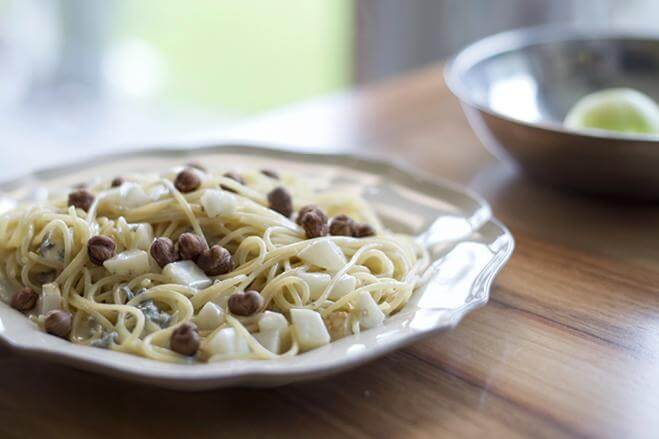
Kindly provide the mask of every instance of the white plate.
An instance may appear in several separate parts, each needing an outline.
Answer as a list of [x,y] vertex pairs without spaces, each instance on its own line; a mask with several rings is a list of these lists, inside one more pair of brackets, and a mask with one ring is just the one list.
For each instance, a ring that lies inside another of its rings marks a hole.
[[194,390],[238,385],[271,386],[326,376],[357,366],[419,339],[455,326],[464,315],[487,301],[492,280],[511,255],[515,243],[507,229],[491,216],[490,208],[484,201],[464,189],[384,162],[345,155],[306,154],[252,147],[224,145],[192,150],[153,150],[115,155],[37,172],[1,185],[0,206],[11,204],[13,199],[35,196],[41,187],[60,188],[101,175],[112,176],[131,171],[155,171],[194,160],[208,167],[265,168],[326,177],[335,185],[359,192],[372,203],[389,228],[417,235],[430,251],[433,261],[431,278],[426,286],[416,291],[408,304],[380,327],[368,330],[295,357],[271,361],[237,360],[208,364],[185,365],[164,363],[123,353],[76,345],[42,332],[20,313],[0,303],[1,340],[20,353],[46,358],[78,368],[171,388]]

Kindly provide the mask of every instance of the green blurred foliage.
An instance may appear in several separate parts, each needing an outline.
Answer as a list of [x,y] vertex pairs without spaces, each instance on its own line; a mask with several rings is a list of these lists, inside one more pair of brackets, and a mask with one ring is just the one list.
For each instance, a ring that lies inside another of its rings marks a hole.
[[167,78],[163,92],[163,98],[179,103],[218,107],[243,114],[266,109],[343,88],[352,81],[353,5],[351,0],[200,0],[191,1],[170,0],[121,0],[116,4],[114,38],[119,41],[124,38],[137,38],[145,40],[160,52],[167,67]]

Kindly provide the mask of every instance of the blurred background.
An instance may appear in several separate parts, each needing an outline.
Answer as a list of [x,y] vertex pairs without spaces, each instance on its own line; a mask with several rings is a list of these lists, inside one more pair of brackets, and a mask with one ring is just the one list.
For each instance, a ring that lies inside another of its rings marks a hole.
[[380,80],[445,58],[460,47],[483,36],[503,30],[542,23],[569,23],[586,27],[627,27],[656,29],[659,4],[656,0],[203,0],[192,2],[161,0],[0,0],[0,131],[4,173],[18,173],[61,157],[138,145],[162,143],[198,132],[218,131],[248,117],[301,100],[339,92],[359,84]]

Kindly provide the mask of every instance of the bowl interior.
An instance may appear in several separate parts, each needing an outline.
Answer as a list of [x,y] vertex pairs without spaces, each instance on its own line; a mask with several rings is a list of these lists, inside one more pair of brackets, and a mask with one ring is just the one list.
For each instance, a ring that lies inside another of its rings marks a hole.
[[628,35],[612,36],[595,32],[588,35],[556,29],[520,30],[487,38],[467,48],[454,59],[448,79],[451,86],[461,98],[484,109],[515,119],[532,123],[560,124],[571,107],[582,97],[589,93],[611,87],[630,87],[642,91],[659,102],[659,39]]

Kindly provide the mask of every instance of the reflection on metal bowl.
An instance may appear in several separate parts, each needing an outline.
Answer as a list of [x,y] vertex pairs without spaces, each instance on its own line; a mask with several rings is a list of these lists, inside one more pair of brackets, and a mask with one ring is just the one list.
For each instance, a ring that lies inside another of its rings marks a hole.
[[659,101],[659,36],[607,30],[582,31],[561,27],[539,27],[512,31],[488,37],[465,48],[450,61],[445,70],[447,85],[460,100],[471,126],[488,149],[498,156],[510,158],[528,174],[553,185],[593,193],[659,200],[659,140],[658,136],[598,131],[575,132],[563,127],[562,121],[569,110],[580,98],[592,92],[612,87],[628,87],[636,89]]

